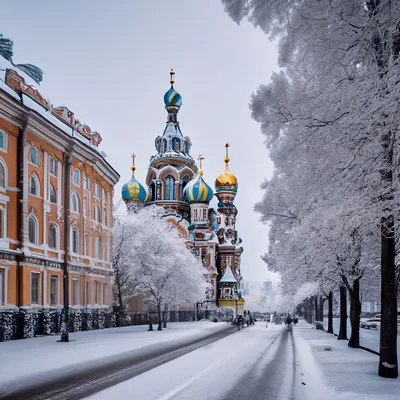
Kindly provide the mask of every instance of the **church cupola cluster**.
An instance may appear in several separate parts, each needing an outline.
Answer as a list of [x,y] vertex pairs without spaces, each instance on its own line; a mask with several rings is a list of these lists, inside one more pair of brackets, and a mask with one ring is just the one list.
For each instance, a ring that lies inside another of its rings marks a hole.
[[[156,205],[164,208],[167,220],[176,227],[188,247],[201,262],[205,269],[205,275],[210,285],[205,297],[204,309],[215,313],[222,311],[244,314],[244,301],[240,295],[240,283],[242,278],[240,273],[241,255],[243,251],[236,227],[236,219],[238,212],[234,202],[238,189],[238,180],[229,167],[229,144],[225,144],[225,171],[215,179],[215,190],[207,184],[203,170],[204,157],[200,154],[197,165],[190,153],[192,144],[189,137],[183,136],[178,118],[182,103],[182,97],[174,87],[174,70],[170,71],[170,87],[164,95],[164,103],[167,114],[166,124],[162,134],[155,139],[155,153],[150,159],[146,180],[148,191],[135,178],[135,158],[133,154],[132,179],[122,187],[122,197],[129,211],[135,212],[147,205]],[[211,204],[216,196],[217,205],[214,209]]]
[[123,185],[121,192],[122,198],[126,204],[128,211],[135,211],[139,209],[144,207],[144,204],[147,198],[147,192],[143,185],[139,183],[135,177],[135,172],[136,168],[135,163],[135,154],[132,154],[132,167],[131,165],[132,175],[130,181]]

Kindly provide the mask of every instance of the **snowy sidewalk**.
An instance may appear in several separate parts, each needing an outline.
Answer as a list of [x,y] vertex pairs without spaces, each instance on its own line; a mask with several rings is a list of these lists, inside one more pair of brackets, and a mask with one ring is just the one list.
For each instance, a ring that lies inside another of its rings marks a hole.
[[[310,325],[301,321],[293,328],[296,346],[303,350],[309,347],[313,357],[309,357],[309,376],[313,376],[317,379],[320,374],[322,384],[330,390],[325,399],[346,400],[392,400],[400,398],[400,379],[392,380],[379,377],[377,372],[378,368],[379,357],[364,350],[347,347],[347,341],[338,341],[336,336],[322,331],[317,331]],[[324,350],[331,347],[330,351]]]
[[160,331],[147,332],[148,325],[70,333],[70,343],[58,343],[59,336],[48,336],[0,343],[0,394],[10,388],[23,386],[39,380],[44,382],[55,379],[67,371],[74,370],[78,368],[90,368],[90,363],[97,364],[102,358],[123,355],[133,350],[140,352],[157,350],[179,344],[184,344],[216,333],[232,327],[224,322],[214,323],[207,321],[191,322],[169,323],[167,329]]

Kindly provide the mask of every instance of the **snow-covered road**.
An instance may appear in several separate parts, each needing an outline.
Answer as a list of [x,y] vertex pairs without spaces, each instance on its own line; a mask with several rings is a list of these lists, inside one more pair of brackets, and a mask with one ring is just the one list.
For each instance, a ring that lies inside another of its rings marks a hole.
[[302,328],[298,326],[291,332],[287,332],[283,326],[270,325],[267,329],[263,322],[252,326],[172,361],[89,397],[90,400],[126,399],[135,398],[143,400],[203,400],[275,399],[318,400],[328,398],[319,370],[313,359],[310,349],[301,337],[296,335],[297,331]]

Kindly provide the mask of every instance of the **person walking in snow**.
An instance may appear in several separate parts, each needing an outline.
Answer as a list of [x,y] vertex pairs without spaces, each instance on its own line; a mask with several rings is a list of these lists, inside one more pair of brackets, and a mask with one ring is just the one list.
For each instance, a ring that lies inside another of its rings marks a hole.
[[292,325],[292,318],[290,314],[291,313],[287,313],[286,321],[285,321],[287,325],[287,330],[291,330],[292,326],[291,323]]

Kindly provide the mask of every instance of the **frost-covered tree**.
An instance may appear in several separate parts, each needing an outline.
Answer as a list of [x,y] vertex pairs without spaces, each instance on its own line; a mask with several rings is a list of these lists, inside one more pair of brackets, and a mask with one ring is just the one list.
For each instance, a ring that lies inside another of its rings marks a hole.
[[120,226],[114,230],[124,229],[123,237],[127,239],[121,244],[119,253],[123,255],[124,264],[127,266],[126,273],[130,285],[134,286],[137,293],[143,296],[144,300],[153,305],[158,315],[159,324],[158,329],[162,331],[162,312],[173,306],[188,305],[204,299],[207,286],[205,278],[206,271],[200,262],[186,246],[175,227],[163,218],[164,210],[155,206],[146,208],[136,213],[123,215],[120,220]]
[[[282,215],[269,216],[269,211],[260,206],[259,210],[265,220],[272,224],[272,248],[286,238],[292,238],[305,216],[326,210],[336,217],[339,226],[346,227],[346,218],[364,213],[362,224],[351,224],[343,231],[345,239],[337,252],[339,259],[344,255],[349,262],[344,269],[342,260],[336,265],[351,297],[357,290],[346,285],[349,276],[358,286],[361,264],[370,262],[364,255],[366,247],[355,243],[364,242],[369,235],[380,234],[381,305],[382,315],[379,372],[381,376],[394,378],[398,376],[397,355],[397,314],[395,250],[396,225],[398,221],[399,189],[398,181],[399,147],[397,143],[399,113],[398,100],[400,92],[398,77],[400,42],[400,7],[396,0],[320,0],[281,1],[277,0],[222,0],[229,15],[237,22],[247,18],[272,38],[278,38],[279,50],[279,62],[284,72],[274,75],[270,84],[261,86],[253,96],[251,106],[253,116],[261,125],[272,158],[277,167],[276,180],[286,183],[282,186],[296,200],[299,184],[306,182],[306,193],[300,190],[300,201],[295,201],[296,209],[289,201],[289,211]],[[345,252],[348,245],[353,246],[351,257]],[[289,217],[294,210],[296,217],[291,223]],[[360,262],[353,262],[356,254],[360,256]],[[279,218],[286,224],[278,228]],[[354,243],[354,231],[360,236]],[[319,268],[312,264],[313,273]],[[315,179],[310,179],[313,168]]]

